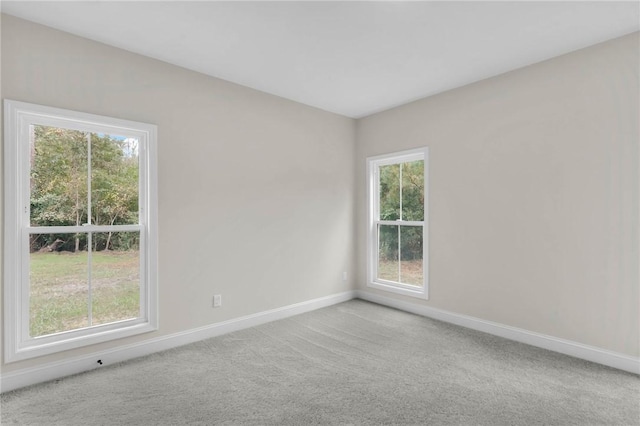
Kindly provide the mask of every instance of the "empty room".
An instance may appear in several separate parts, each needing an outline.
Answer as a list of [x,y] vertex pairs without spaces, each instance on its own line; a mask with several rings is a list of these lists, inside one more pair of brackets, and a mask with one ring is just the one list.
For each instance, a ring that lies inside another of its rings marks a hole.
[[21,425],[640,425],[640,2],[264,1],[1,1],[0,97],[2,101],[2,260],[0,423]]

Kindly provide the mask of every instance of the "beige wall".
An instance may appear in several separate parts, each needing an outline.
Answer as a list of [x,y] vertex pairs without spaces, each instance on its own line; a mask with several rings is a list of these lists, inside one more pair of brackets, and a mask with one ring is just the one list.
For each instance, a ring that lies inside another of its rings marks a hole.
[[[157,124],[159,131],[159,294],[160,328],[158,332],[61,354],[2,366],[3,372],[190,329],[241,316],[350,290],[352,281],[342,282],[343,270],[354,276],[354,161],[355,121],[319,110],[11,17],[2,15],[2,96],[6,98]],[[223,308],[212,309],[212,294],[223,294]]]
[[[638,33],[356,121],[325,112],[14,18],[2,15],[1,97],[157,124],[159,128],[160,328],[159,332],[3,366],[5,372],[190,329],[257,312],[365,286],[365,157],[425,145],[430,147],[431,169],[430,301],[422,302],[389,294],[385,295],[592,345],[633,356],[639,356],[638,227],[638,115]],[[211,309],[212,294],[223,294],[223,308]],[[341,281],[343,270],[349,271],[349,281]]]
[[430,301],[386,295],[566,339],[637,357],[639,353],[638,222],[639,58],[639,37],[637,33],[358,120],[356,157],[357,171],[358,265],[360,289],[365,289],[366,266],[365,157],[426,145],[430,148]]

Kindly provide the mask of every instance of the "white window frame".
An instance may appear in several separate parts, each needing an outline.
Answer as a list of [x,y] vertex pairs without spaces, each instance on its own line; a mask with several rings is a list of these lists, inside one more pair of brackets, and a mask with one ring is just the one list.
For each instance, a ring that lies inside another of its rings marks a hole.
[[[4,203],[4,362],[8,363],[157,330],[158,326],[157,293],[157,127],[154,125],[4,99]],[[85,232],[101,232],[105,231],[140,231],[140,313],[138,318],[62,332],[33,338],[29,336],[29,248],[28,237],[30,233]],[[139,223],[132,225],[102,226],[89,224],[81,226],[49,227],[32,227],[30,223],[30,156],[29,125],[40,125],[137,138],[139,142]]]
[[[428,300],[429,267],[428,233],[428,164],[429,154],[428,147],[420,148],[371,157],[367,157],[368,219],[368,229],[367,250],[368,254],[367,281],[368,287]],[[424,160],[424,221],[381,221],[379,209],[379,166],[409,162]],[[378,224],[414,226],[423,226],[423,285],[419,287],[377,278],[378,257],[379,245]]]

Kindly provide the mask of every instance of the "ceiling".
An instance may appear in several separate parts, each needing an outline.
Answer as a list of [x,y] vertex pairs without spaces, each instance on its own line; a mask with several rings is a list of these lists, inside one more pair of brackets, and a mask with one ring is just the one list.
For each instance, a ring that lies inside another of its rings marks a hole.
[[496,75],[632,32],[640,30],[640,2],[624,2],[523,2],[519,1],[501,2],[405,2],[401,1],[379,2],[350,1],[336,2],[224,2],[202,1],[140,2],[106,1],[58,2],[4,1],[0,4],[2,12],[299,102],[350,117],[357,118]]

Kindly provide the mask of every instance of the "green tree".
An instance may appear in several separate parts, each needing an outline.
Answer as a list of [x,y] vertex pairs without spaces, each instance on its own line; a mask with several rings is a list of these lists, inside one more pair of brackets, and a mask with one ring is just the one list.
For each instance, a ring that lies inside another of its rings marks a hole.
[[[97,225],[113,225],[138,223],[138,165],[137,146],[132,149],[130,140],[113,139],[109,137],[92,134],[92,222]],[[98,238],[94,239],[95,249],[102,243],[105,250],[113,249],[112,241],[113,233],[109,232],[106,237],[106,241],[102,241]],[[98,155],[93,155],[94,151]]]
[[[72,130],[41,126],[34,126],[32,135],[31,194],[31,224],[35,226],[78,226],[85,222],[87,217],[87,149],[88,145],[84,133]],[[42,244],[49,244],[51,240],[57,239],[58,235],[46,235]],[[76,234],[75,239],[74,251],[79,250],[81,236]]]
[[[379,173],[380,220],[424,221],[424,162],[420,160],[411,162],[381,166]],[[400,238],[401,260],[412,260],[420,257],[422,253],[422,227],[387,225],[382,225],[379,234],[379,242],[380,256],[385,260],[398,260],[398,242]]]
[[[35,226],[80,226],[88,221],[90,212],[91,223],[97,225],[108,225],[137,223],[138,205],[138,166],[137,141],[97,134],[44,126],[34,126],[32,137],[31,164],[31,224]],[[68,239],[68,234],[44,234],[33,238],[32,251],[48,245],[57,239]],[[103,234],[94,234],[94,249],[122,249],[112,241],[113,233]],[[73,244],[67,240],[62,247],[78,252],[86,243],[86,234],[75,234]],[[89,180],[87,176],[91,164],[91,208],[88,203]],[[121,237],[125,249],[137,245]]]

